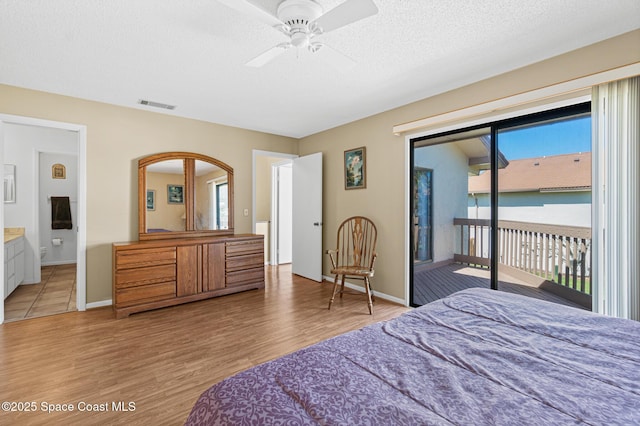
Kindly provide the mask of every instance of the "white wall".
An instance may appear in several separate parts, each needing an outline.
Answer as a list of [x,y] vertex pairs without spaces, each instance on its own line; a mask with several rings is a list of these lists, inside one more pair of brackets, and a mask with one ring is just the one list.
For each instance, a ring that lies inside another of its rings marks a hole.
[[[39,225],[40,247],[46,247],[46,255],[42,261],[43,265],[76,263],[77,251],[77,164],[78,160],[76,155],[41,152],[39,158]],[[69,196],[73,228],[69,230],[65,229],[51,229],[51,204],[50,197]],[[52,179],[52,168],[53,164],[63,164],[66,169],[66,179]],[[54,246],[51,240],[55,238],[61,238],[63,242],[61,246]]]
[[467,218],[468,170],[468,159],[458,148],[451,144],[441,144],[419,148],[414,151],[414,165],[427,168],[433,169],[433,236],[434,240],[433,251],[433,261],[435,262],[452,259],[454,251],[455,231],[453,223],[454,218]]
[[38,164],[38,152],[42,151],[75,154],[77,149],[77,133],[64,130],[12,124],[5,124],[4,160],[6,164],[16,164],[16,204],[4,204],[4,227],[25,227],[25,283],[35,283],[40,281],[39,244],[39,236],[37,230],[39,223],[39,209],[37,205],[37,190],[38,186],[37,177],[39,173]]

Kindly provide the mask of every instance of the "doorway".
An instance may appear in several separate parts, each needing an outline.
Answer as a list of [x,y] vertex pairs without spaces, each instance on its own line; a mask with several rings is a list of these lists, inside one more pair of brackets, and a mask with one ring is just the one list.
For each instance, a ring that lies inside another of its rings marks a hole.
[[[272,203],[271,164],[288,160],[292,162],[292,256],[291,260],[293,273],[321,282],[322,278],[322,153],[314,153],[302,157],[292,154],[253,150],[253,233],[263,234],[269,230],[269,235],[265,235],[265,260],[271,264],[271,244],[266,243],[272,233],[271,226],[273,220],[270,207]],[[265,213],[265,205],[269,207],[269,213]],[[244,215],[248,215],[249,211],[245,208]],[[269,218],[265,225],[265,215]]]
[[[69,197],[69,201],[75,201],[74,206],[73,229],[69,231],[76,241],[74,252],[73,276],[75,280],[75,289],[73,297],[77,310],[84,311],[86,307],[86,167],[86,127],[81,125],[0,114],[0,156],[4,164],[15,164],[16,175],[15,196],[15,203],[5,205],[0,211],[0,222],[4,228],[17,228],[22,230],[24,270],[23,285],[40,284],[44,277],[41,268],[41,247],[46,247],[44,239],[59,249],[64,247],[64,237],[54,236],[47,238],[41,237],[39,177],[41,173],[37,156],[42,152],[68,155],[64,162],[74,170],[75,197]],[[50,178],[62,176],[60,168],[54,170],[49,168],[46,173]],[[0,323],[5,321],[4,302],[0,307]],[[3,302],[7,294],[6,287],[2,286],[0,292]],[[69,271],[59,271],[59,277],[69,278]],[[43,207],[50,212],[50,204]],[[4,269],[4,260],[0,267]],[[70,175],[65,175],[68,181]]]
[[[268,151],[253,150],[253,213],[252,218],[253,232],[265,236],[265,263],[277,266],[277,246],[279,237],[277,207],[279,202],[277,190],[274,193],[274,184],[277,183],[273,175],[273,167],[289,164],[298,155]],[[283,260],[279,263],[291,263],[286,261],[286,253],[284,253]],[[279,238],[286,238],[286,225],[284,225],[284,234]]]

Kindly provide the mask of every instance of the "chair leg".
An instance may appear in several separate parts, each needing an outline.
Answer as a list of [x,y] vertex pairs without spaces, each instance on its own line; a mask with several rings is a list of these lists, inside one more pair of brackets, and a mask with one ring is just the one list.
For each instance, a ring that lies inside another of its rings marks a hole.
[[366,292],[368,301],[368,306],[370,315],[372,315],[373,311],[372,297],[371,293],[370,284],[368,277],[364,277],[365,288]]
[[345,276],[343,275],[342,274],[341,281],[340,298],[344,297],[343,296],[344,290]]
[[334,281],[334,285],[332,293],[332,296],[329,302],[328,309],[329,311],[330,309],[335,297],[336,291],[338,287],[338,281],[339,275],[336,275]]

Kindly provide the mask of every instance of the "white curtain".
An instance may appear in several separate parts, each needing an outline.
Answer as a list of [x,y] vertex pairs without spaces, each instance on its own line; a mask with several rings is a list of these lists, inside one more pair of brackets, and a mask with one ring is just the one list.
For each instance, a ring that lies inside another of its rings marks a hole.
[[640,321],[640,118],[640,75],[631,78],[603,84],[593,88],[592,98],[593,190],[593,245],[594,249],[593,276],[595,280],[593,294],[593,310],[603,314]]

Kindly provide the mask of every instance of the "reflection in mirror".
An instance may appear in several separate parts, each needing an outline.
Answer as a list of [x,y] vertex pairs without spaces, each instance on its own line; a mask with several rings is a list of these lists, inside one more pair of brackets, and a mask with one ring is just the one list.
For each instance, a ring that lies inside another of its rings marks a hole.
[[200,160],[195,160],[195,200],[196,204],[195,221],[194,225],[196,230],[222,230],[229,229],[228,218],[229,214],[228,207],[228,179],[227,172],[216,165]]
[[230,235],[234,234],[233,215],[234,185],[233,168],[217,159],[201,154],[185,152],[165,152],[151,155],[138,160],[138,228],[140,240],[152,240],[170,238],[201,237],[219,235]]
[[147,166],[146,173],[147,206],[146,217],[146,233],[186,231],[186,226],[184,159],[173,159],[156,162]]
[[4,203],[16,203],[15,173],[15,165],[5,164],[4,167]]

